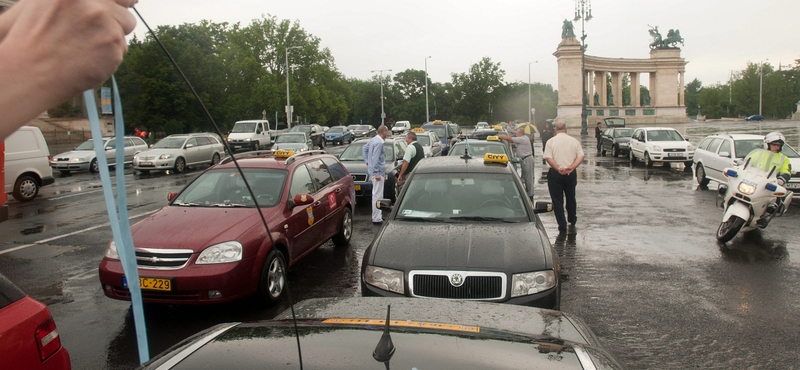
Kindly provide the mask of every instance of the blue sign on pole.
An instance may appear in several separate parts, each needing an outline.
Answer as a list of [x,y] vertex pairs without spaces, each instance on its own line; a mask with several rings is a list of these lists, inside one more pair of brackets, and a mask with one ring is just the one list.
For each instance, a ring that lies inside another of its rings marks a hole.
[[101,108],[102,114],[113,114],[112,106],[111,101],[112,89],[109,87],[101,87]]

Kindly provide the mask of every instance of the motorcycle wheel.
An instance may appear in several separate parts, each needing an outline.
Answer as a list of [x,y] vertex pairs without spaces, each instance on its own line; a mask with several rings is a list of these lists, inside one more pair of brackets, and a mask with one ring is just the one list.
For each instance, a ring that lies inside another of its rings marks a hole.
[[731,216],[727,222],[722,222],[719,227],[717,231],[717,238],[719,242],[725,243],[731,240],[741,229],[744,226],[745,220],[737,216]]

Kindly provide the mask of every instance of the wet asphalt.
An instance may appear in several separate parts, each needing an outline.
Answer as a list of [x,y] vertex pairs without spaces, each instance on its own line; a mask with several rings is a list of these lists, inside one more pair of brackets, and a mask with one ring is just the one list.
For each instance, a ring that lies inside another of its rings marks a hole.
[[[544,214],[541,218],[561,258],[563,271],[562,310],[583,318],[606,348],[632,369],[740,368],[766,369],[791,369],[799,364],[800,324],[800,233],[797,228],[800,208],[796,203],[766,229],[739,236],[725,246],[717,243],[714,235],[723,213],[715,207],[716,183],[702,189],[683,165],[647,168],[643,164],[596,154],[591,124],[587,135],[580,135],[580,128],[569,128],[569,133],[582,141],[587,158],[578,169],[578,222],[575,228],[559,235],[553,214]],[[49,305],[75,369],[129,369],[137,366],[136,338],[129,304],[104,297],[97,276],[97,268],[111,234],[97,174],[80,173],[64,177],[56,175],[56,184],[43,188],[38,198],[26,204],[8,200],[10,219],[0,225],[0,271],[33,297]],[[149,306],[145,309],[151,357],[200,330],[221,322],[269,319],[290,306],[289,301],[315,297],[358,296],[361,256],[379,228],[371,224],[369,204],[364,198],[357,205],[351,246],[337,249],[329,241],[292,268],[289,275],[291,298],[265,310],[248,299],[215,306]],[[132,223],[166,204],[166,193],[178,190],[204,169],[199,167],[182,174],[154,174],[143,178],[126,169],[125,179]],[[685,134],[694,145],[713,132],[752,133],[781,130],[794,148],[800,147],[800,123],[787,121],[755,123],[740,121],[718,121],[671,125]],[[545,175],[547,168],[541,163],[541,144],[537,139],[536,200],[549,200]],[[342,147],[328,148],[333,153],[341,152]],[[34,244],[13,252],[9,249]]]

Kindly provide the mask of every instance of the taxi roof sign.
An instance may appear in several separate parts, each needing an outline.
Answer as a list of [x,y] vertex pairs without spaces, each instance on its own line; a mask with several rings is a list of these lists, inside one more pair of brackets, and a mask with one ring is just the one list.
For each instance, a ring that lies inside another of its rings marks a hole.
[[507,155],[504,154],[486,153],[484,157],[484,162],[493,163],[499,163],[506,164],[508,163],[508,159]]
[[423,133],[426,131],[423,128],[419,127],[412,129],[411,132],[418,133]]
[[499,131],[503,131],[503,127],[500,125],[495,125],[493,126],[494,130]]
[[273,154],[274,157],[279,158],[286,158],[290,157],[295,154],[295,150],[285,150],[277,149]]
[[491,136],[487,136],[486,141],[499,141],[499,137],[495,135]]
[[435,124],[443,124],[443,121],[439,120],[436,120],[432,122]]

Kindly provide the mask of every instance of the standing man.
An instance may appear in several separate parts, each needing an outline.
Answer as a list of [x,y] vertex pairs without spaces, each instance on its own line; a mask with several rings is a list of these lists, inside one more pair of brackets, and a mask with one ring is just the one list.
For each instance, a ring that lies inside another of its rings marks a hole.
[[595,136],[597,143],[597,147],[596,147],[598,155],[600,152],[601,154],[601,141],[602,135],[601,122],[597,122],[597,124],[595,130]]
[[424,150],[421,145],[417,141],[417,135],[413,132],[408,132],[406,135],[406,143],[408,144],[403,158],[403,163],[397,179],[398,184],[402,184],[404,175],[411,172],[419,161],[425,157]]
[[[568,221],[573,226],[577,223],[575,191],[577,183],[577,174],[575,170],[583,161],[585,155],[579,141],[567,134],[566,122],[560,121],[555,124],[554,129],[555,136],[547,142],[544,153],[544,157],[550,167],[547,177],[549,190],[559,231],[566,231]],[[566,198],[567,220],[564,215],[564,196]]]
[[368,169],[367,173],[372,182],[372,223],[377,224],[382,223],[382,215],[376,204],[377,200],[383,198],[384,191],[385,171],[385,158],[384,141],[388,133],[388,128],[384,125],[380,125],[377,131],[377,135],[370,140],[363,148],[362,153],[367,165]]
[[532,147],[530,139],[524,135],[524,128],[517,128],[515,137],[512,137],[504,135],[498,135],[499,139],[511,142],[516,145],[516,156],[520,158],[521,162],[521,175],[522,179],[525,184],[527,192],[527,196],[532,199],[533,198],[534,184],[534,161]]

